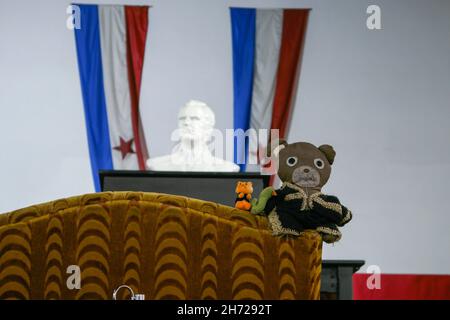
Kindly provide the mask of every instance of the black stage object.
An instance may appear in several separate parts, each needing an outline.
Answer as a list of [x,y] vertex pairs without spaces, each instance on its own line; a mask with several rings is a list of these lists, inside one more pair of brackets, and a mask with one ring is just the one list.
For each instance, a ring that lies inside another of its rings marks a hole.
[[321,300],[353,300],[353,288],[352,275],[357,271],[365,264],[365,260],[323,260],[322,263],[321,286]]
[[164,193],[185,196],[218,203],[230,206],[234,206],[235,198],[236,200],[235,188],[238,181],[249,181],[253,183],[253,196],[258,197],[260,192],[269,185],[270,176],[261,174],[256,172],[252,173],[248,172],[242,173],[216,172],[175,172],[153,171],[128,171],[111,170],[107,171],[100,171],[100,182],[102,191],[135,191]]

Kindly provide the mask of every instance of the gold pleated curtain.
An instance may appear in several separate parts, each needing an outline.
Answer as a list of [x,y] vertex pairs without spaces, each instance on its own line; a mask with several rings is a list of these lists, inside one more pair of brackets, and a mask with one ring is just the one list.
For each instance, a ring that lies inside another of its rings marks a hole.
[[[185,197],[152,193],[126,192],[106,192],[86,195],[53,201],[0,215],[0,299],[111,299],[114,290],[125,283],[137,293],[145,294],[145,299],[318,299],[320,294],[321,255],[322,239],[316,232],[306,232],[297,239],[283,239],[271,236],[266,218],[257,216],[229,207]],[[69,289],[66,283],[70,274],[66,269],[72,265],[79,266],[81,273],[81,289]],[[129,293],[125,289],[117,294],[120,299],[129,298]]]

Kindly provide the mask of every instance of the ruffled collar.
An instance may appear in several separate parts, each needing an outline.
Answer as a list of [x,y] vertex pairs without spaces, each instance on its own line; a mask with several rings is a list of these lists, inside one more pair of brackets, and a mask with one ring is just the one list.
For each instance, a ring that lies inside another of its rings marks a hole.
[[293,183],[287,182],[283,182],[283,183],[280,189],[281,190],[287,187],[291,189],[295,190],[303,196],[301,197],[308,198],[314,198],[319,196],[323,194],[323,193],[319,191],[312,194],[308,196],[304,189]]

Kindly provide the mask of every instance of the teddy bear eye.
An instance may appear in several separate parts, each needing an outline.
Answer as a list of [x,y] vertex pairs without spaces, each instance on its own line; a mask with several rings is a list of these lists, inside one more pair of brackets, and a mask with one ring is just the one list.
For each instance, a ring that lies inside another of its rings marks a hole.
[[320,159],[318,158],[314,160],[314,162],[315,166],[319,169],[323,169],[324,167],[324,162]]
[[296,165],[298,161],[297,157],[288,157],[286,161],[287,165],[292,167],[292,166]]

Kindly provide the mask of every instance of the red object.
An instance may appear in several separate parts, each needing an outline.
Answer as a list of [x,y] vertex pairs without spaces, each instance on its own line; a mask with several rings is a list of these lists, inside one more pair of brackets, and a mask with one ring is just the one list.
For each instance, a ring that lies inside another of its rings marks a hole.
[[132,148],[133,139],[131,139],[128,141],[125,140],[121,137],[119,137],[120,141],[120,145],[113,148],[113,149],[121,152],[122,158],[123,159],[129,154],[135,153],[133,149]]
[[144,60],[145,48],[148,25],[148,6],[125,6],[125,14],[127,29],[127,53],[128,75],[130,88],[131,110],[131,116],[137,157],[140,170],[145,170],[145,163],[148,158],[148,152],[142,125],[139,115],[139,102],[141,82],[143,64]]
[[[432,275],[380,274],[380,289],[369,289],[367,283],[369,277],[373,277],[375,274],[360,274],[358,273],[353,275],[353,294],[354,300],[450,300],[450,275]],[[369,283],[374,283],[374,281],[369,281]]]

